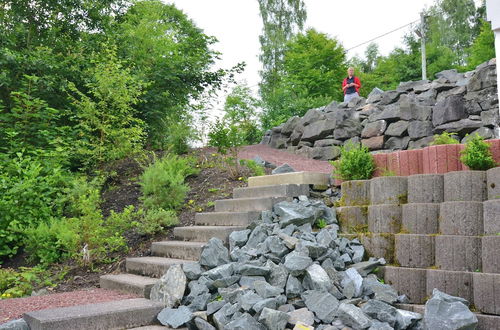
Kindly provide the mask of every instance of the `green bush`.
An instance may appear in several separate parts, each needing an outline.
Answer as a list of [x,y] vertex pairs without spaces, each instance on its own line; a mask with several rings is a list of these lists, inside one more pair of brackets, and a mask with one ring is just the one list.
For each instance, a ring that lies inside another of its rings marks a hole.
[[375,164],[372,156],[369,152],[368,148],[359,144],[348,143],[348,144],[341,147],[340,159],[332,162],[334,169],[334,175],[341,180],[365,180],[371,178],[375,169]]
[[143,201],[145,209],[158,209],[173,210],[177,209],[182,205],[189,188],[185,182],[185,178],[198,173],[198,169],[194,168],[194,160],[191,158],[184,158],[174,155],[168,155],[152,163],[140,177],[140,183],[143,193]]
[[0,257],[15,255],[22,245],[23,237],[23,230],[29,227],[35,227],[42,223],[47,223],[54,218],[62,217],[65,200],[65,191],[70,180],[70,174],[65,170],[52,164],[47,167],[35,158],[19,153],[10,157],[0,157]]
[[251,171],[253,176],[262,176],[266,174],[263,166],[262,166],[258,164],[253,160],[246,160],[242,159],[241,161],[240,159],[240,165],[245,166]]
[[178,218],[174,210],[165,210],[161,208],[157,208],[159,209],[148,210],[142,219],[135,223],[136,229],[139,234],[146,235],[151,235],[161,231],[167,227],[173,226],[179,224]]
[[242,130],[237,126],[233,124],[229,124],[221,120],[217,120],[216,122],[211,125],[210,130],[208,134],[208,145],[217,148],[219,152],[223,154],[227,154],[228,152],[234,156],[236,156],[238,148],[242,146],[245,142],[244,137]]
[[18,271],[11,269],[0,269],[0,299],[5,299],[21,297],[31,294],[35,286],[43,285],[44,286],[51,286],[52,284],[48,278],[48,274],[47,271],[39,267],[30,268],[24,267],[20,267]]
[[498,165],[493,159],[492,154],[490,150],[490,145],[483,140],[485,139],[477,134],[467,141],[467,142],[464,150],[461,151],[461,155],[460,160],[467,166],[472,170],[487,170]]
[[443,145],[454,144],[458,144],[459,142],[458,140],[454,138],[457,135],[454,133],[449,133],[445,131],[444,133],[434,135],[434,138],[430,145]]

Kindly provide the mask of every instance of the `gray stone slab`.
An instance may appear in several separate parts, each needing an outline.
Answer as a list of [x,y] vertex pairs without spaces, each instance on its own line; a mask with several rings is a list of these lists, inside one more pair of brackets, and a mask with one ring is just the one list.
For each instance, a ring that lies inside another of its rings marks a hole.
[[65,330],[70,329],[74,330],[101,329],[124,329],[154,324],[156,320],[156,316],[163,308],[161,303],[152,301],[142,298],[138,298],[85,305],[42,310],[27,313],[23,316],[32,330]]
[[483,214],[484,230],[484,234],[491,235],[500,234],[500,200],[494,199],[496,200],[491,200],[483,202]]
[[488,198],[489,200],[496,199],[500,199],[500,167],[496,167],[486,171],[487,181],[487,190]]
[[181,240],[203,242],[208,242],[212,238],[218,238],[222,240],[226,245],[228,242],[228,238],[230,233],[234,231],[241,230],[245,229],[246,226],[190,226],[186,227],[175,227],[173,231],[175,239]]
[[482,171],[456,171],[444,174],[444,201],[483,201],[487,199],[486,182],[486,172]]
[[500,330],[500,316],[493,315],[489,315],[476,313],[477,314],[475,314],[478,320],[478,324],[476,330]]
[[337,215],[339,222],[341,232],[346,233],[350,233],[363,232],[367,230],[368,222],[367,220],[368,206],[345,206],[336,208]]
[[401,229],[402,215],[402,208],[400,205],[390,204],[381,204],[379,205],[372,205],[368,207],[368,231],[372,233],[399,233]]
[[136,294],[145,298],[149,298],[150,293],[151,289],[158,279],[131,274],[108,274],[100,277],[100,287],[105,289],[114,290]]
[[151,246],[151,251],[153,255],[158,256],[169,258],[181,259],[192,260],[198,260],[200,256],[201,250],[205,242],[197,242],[175,241],[162,241],[160,242],[153,242]]
[[474,298],[474,304],[479,311],[490,314],[500,315],[500,274],[474,273],[473,276]]
[[435,264],[435,252],[434,245],[435,243],[434,236],[430,235],[410,234],[397,234],[395,237],[395,259],[402,267],[423,268],[430,267]]
[[195,213],[195,224],[203,226],[246,226],[253,222],[258,220],[261,214],[261,211],[255,211],[253,212],[221,212],[199,213]]
[[411,234],[434,234],[438,233],[439,227],[439,221],[438,223],[439,216],[440,204],[436,203],[410,203],[402,206],[402,231]]
[[439,203],[443,202],[444,198],[444,182],[442,174],[418,174],[416,175],[412,175],[408,177],[408,203]]
[[407,185],[407,177],[401,177],[396,176],[392,177],[378,177],[371,180],[370,187],[370,199],[372,204],[402,204],[406,203],[408,194]]
[[482,236],[482,245],[481,247],[482,251],[482,271],[486,273],[500,273],[500,238],[499,234],[494,236]]
[[291,201],[291,197],[282,196],[280,197],[263,197],[243,198],[235,199],[219,200],[215,201],[215,212],[237,212],[256,211],[271,210],[273,205],[282,201],[286,200]]
[[233,191],[233,197],[236,199],[244,198],[267,197],[275,197],[279,196],[296,197],[303,195],[309,196],[309,185],[303,184],[304,185],[292,184],[283,184],[277,185],[255,187],[235,188]]
[[465,299],[471,303],[474,303],[473,290],[472,273],[473,272],[440,270],[434,269],[427,269],[427,283],[426,288],[427,296],[431,296],[434,288],[453,296],[457,296]]
[[440,204],[440,215],[439,230],[441,234],[448,235],[469,235],[474,236],[483,234],[483,202],[459,201],[454,202],[444,202]]
[[398,293],[406,295],[410,303],[415,304],[420,304],[425,302],[427,296],[426,291],[426,279],[427,269],[411,268],[388,266],[381,267],[381,275],[383,276],[385,283],[393,286],[398,292]]
[[472,236],[439,235],[435,237],[435,250],[436,266],[440,269],[446,270],[467,271],[475,272],[476,271],[481,270],[481,237]]
[[181,259],[175,259],[169,258],[157,257],[151,256],[153,257],[142,257],[126,258],[126,272],[134,274],[159,278],[166,273],[170,266],[174,265],[187,263],[192,261],[185,260]]
[[370,180],[352,180],[350,181],[346,181],[341,183],[342,199],[343,205],[348,206],[353,206],[370,205]]

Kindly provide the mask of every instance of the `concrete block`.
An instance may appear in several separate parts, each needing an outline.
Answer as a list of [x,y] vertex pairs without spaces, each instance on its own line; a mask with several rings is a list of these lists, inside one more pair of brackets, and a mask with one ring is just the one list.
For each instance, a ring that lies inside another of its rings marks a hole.
[[427,271],[427,285],[426,290],[428,298],[432,296],[432,290],[436,288],[441,291],[451,295],[460,297],[465,299],[472,303],[474,298],[473,293],[473,283],[472,272],[429,269]]
[[486,171],[487,183],[487,191],[488,199],[491,200],[496,199],[500,199],[500,167],[496,167]]
[[401,229],[402,215],[402,209],[400,205],[388,204],[381,204],[379,205],[372,205],[368,207],[368,231],[374,233],[399,233]]
[[494,236],[482,236],[482,272],[489,273],[500,273],[500,238],[499,234]]
[[101,329],[124,329],[153,324],[156,322],[156,316],[163,308],[162,303],[152,301],[142,298],[138,298],[85,305],[42,310],[26,313],[23,317],[26,321],[32,330],[65,330],[69,329],[76,330]]
[[380,177],[372,179],[370,185],[370,199],[372,204],[405,204],[407,201],[407,177],[400,177],[395,176],[391,177]]
[[105,289],[116,290],[129,293],[136,294],[145,298],[149,299],[150,292],[152,287],[158,280],[158,279],[131,274],[111,274],[109,275],[104,275],[100,277],[100,287]]
[[457,171],[444,174],[444,201],[483,201],[487,199],[486,182],[486,172],[482,171]]
[[491,314],[500,315],[500,274],[480,273],[474,273],[473,276],[474,300],[474,304],[476,309],[484,313]]
[[246,226],[253,222],[260,220],[261,211],[254,211],[252,212],[220,212],[198,213],[195,214],[195,224],[202,226]]
[[175,239],[188,241],[207,242],[213,237],[216,237],[220,239],[226,244],[228,243],[228,237],[231,232],[246,229],[242,226],[190,226],[188,227],[175,227],[173,232]]
[[251,187],[264,186],[282,184],[305,184],[312,185],[316,184],[321,185],[329,185],[330,178],[330,174],[313,172],[293,172],[291,173],[287,173],[254,177],[250,177],[248,180],[248,186]]
[[349,181],[342,182],[341,186],[342,196],[342,204],[346,206],[370,205],[370,180],[353,180]]
[[271,210],[274,204],[278,203],[282,201],[291,201],[294,199],[291,197],[259,197],[255,198],[249,198],[233,199],[219,200],[215,201],[215,212],[235,212],[258,211]]
[[309,196],[310,192],[309,185],[305,184],[282,184],[278,185],[255,187],[235,188],[233,191],[233,198],[236,199],[245,198],[268,197],[286,196],[287,197],[297,197],[302,195]]
[[466,235],[475,236],[483,234],[483,202],[461,201],[456,201],[454,202],[444,202],[440,204],[440,213],[439,230],[441,234],[448,235]]
[[346,206],[344,207],[337,207],[336,210],[341,232],[346,233],[351,233],[366,232],[368,227],[367,216],[368,210],[368,206]]
[[418,174],[416,175],[412,175],[408,177],[408,203],[439,203],[443,202],[444,198],[444,183],[442,174]]
[[435,251],[436,265],[439,269],[461,271],[469,271],[473,272],[481,269],[481,237],[471,236],[439,235],[435,237]]
[[397,263],[404,267],[421,268],[432,267],[435,263],[435,252],[434,245],[435,243],[434,236],[430,235],[410,234],[397,234],[395,237],[395,258]]
[[496,199],[492,200],[486,201],[483,204],[483,214],[484,230],[484,234],[489,235],[494,235],[500,233],[500,200]]
[[402,231],[406,233],[415,234],[434,234],[438,233],[439,225],[438,219],[439,215],[440,204],[436,203],[410,203],[402,206]]
[[126,258],[126,270],[128,273],[159,278],[164,275],[170,266],[178,264],[183,264],[191,261],[189,261],[178,259],[174,259],[158,257],[137,257],[133,258]]
[[159,242],[153,242],[151,246],[151,251],[154,256],[157,256],[169,258],[191,260],[198,260],[200,256],[202,248],[205,244],[204,242],[173,241],[163,241]]
[[391,285],[401,294],[406,294],[411,304],[418,304],[425,303],[426,293],[426,277],[427,271],[426,269],[386,266],[381,268],[381,275],[383,276],[385,283]]
[[484,314],[476,313],[476,316],[478,320],[478,322],[476,330],[500,330],[500,316],[492,315],[488,315]]
[[389,263],[394,263],[394,234],[386,233],[377,234],[369,233],[365,234],[359,234],[358,237],[361,242],[365,248],[366,253],[369,257],[384,258]]

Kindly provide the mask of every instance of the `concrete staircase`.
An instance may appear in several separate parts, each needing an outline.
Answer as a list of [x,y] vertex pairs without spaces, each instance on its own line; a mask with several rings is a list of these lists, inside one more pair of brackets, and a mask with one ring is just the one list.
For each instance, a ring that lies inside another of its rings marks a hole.
[[234,231],[243,229],[252,222],[258,219],[262,211],[271,209],[274,204],[282,201],[289,200],[300,195],[309,195],[309,184],[277,184],[279,185],[259,186],[233,189],[233,199],[215,201],[215,212],[207,213],[196,213],[194,226],[174,228],[174,241],[153,242],[151,248],[152,256],[126,259],[126,274],[108,275],[101,276],[100,287],[139,294],[148,299],[151,288],[156,282],[168,269],[171,265],[188,263],[198,260],[204,244],[214,237],[221,239],[227,246],[229,234]]
[[[233,199],[215,201],[215,212],[195,214],[195,226],[174,228],[174,240],[154,242],[151,247],[152,256],[131,258],[126,258],[126,273],[101,276],[99,285],[103,288],[137,294],[144,298],[123,300],[118,302],[113,302],[39,311],[26,314],[25,319],[33,329],[126,329],[154,324],[156,315],[161,310],[161,306],[148,300],[152,287],[171,265],[198,261],[203,245],[213,237],[221,238],[227,245],[230,232],[243,229],[252,222],[258,219],[262,211],[271,209],[274,204],[302,195],[309,195],[310,185],[329,185],[329,174],[306,172],[296,172],[260,177],[249,178],[249,187],[233,189]],[[123,317],[123,315],[135,315],[135,317]]]

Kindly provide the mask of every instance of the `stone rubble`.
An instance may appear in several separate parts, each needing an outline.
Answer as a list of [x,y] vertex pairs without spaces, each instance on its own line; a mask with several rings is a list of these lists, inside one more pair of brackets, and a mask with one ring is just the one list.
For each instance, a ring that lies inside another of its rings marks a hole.
[[[381,282],[372,271],[385,264],[385,260],[372,258],[363,261],[365,250],[357,239],[349,240],[338,235],[339,227],[335,212],[320,201],[301,196],[291,202],[276,203],[272,212],[264,211],[261,220],[250,225],[247,229],[232,233],[229,239],[231,250],[227,249],[220,239],[212,238],[203,249],[199,262],[176,267],[167,272],[158,286],[169,288],[161,291],[160,300],[173,302],[158,315],[158,319],[162,324],[173,328],[184,327],[203,330],[264,329],[280,330],[289,329],[310,329],[325,330],[368,329],[373,330],[396,329],[473,329],[477,321],[464,300],[446,295],[436,290],[426,306],[426,316],[397,308],[397,303],[406,303],[406,296],[400,296],[392,287]],[[181,301],[176,300],[178,293],[187,291]],[[184,278],[177,273],[182,269]]]

